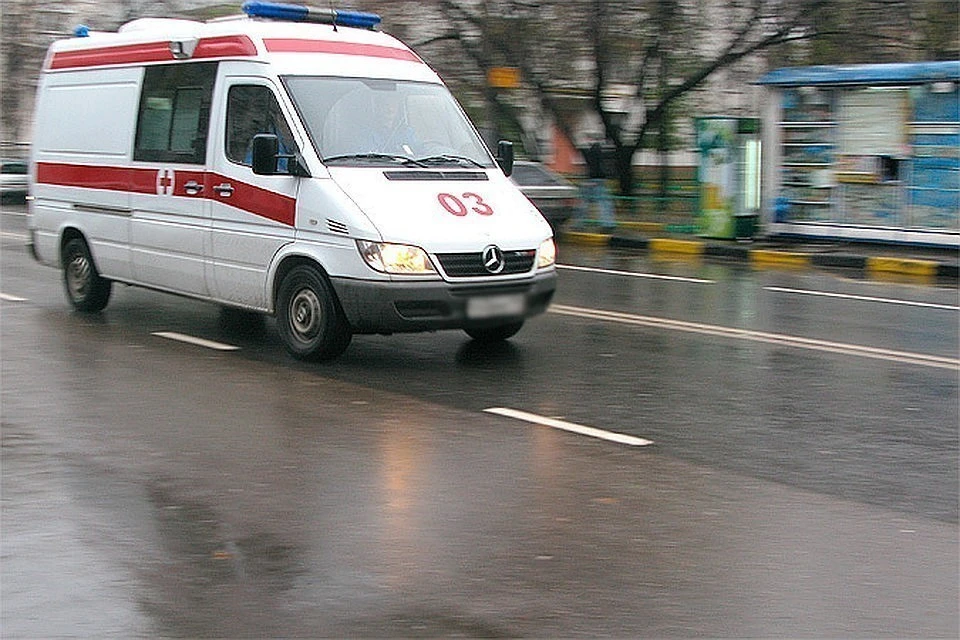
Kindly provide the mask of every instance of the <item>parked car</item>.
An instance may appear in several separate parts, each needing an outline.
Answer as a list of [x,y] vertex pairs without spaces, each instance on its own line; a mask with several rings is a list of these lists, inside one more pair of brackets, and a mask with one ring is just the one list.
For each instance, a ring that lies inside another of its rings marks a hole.
[[540,163],[519,160],[514,163],[511,179],[534,204],[548,221],[555,232],[560,229],[567,220],[576,215],[583,205],[578,188],[563,177]]
[[13,159],[0,159],[0,196],[5,200],[22,199],[26,196],[28,189],[28,166],[26,161]]

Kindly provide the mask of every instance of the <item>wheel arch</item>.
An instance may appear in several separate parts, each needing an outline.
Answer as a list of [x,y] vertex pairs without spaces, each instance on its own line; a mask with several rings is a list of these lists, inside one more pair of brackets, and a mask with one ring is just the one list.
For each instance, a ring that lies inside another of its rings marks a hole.
[[[280,286],[283,280],[290,271],[299,266],[309,266],[315,268],[329,284],[329,276],[327,271],[319,261],[313,257],[305,254],[294,253],[285,255],[277,262],[272,275],[269,281],[269,294],[268,301],[270,313],[275,314],[277,307],[277,298]],[[336,297],[335,290],[331,286],[331,290]],[[340,304],[338,299],[336,304]]]

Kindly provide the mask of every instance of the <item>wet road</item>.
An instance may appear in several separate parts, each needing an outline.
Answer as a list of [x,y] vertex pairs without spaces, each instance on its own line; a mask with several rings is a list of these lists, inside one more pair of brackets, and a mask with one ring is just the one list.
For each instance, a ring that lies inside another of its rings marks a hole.
[[[34,264],[22,249],[23,219],[7,213],[0,228],[0,348],[2,352],[2,545],[0,617],[4,637],[94,636],[689,637],[956,637],[958,633],[958,304],[956,288],[854,281],[837,274],[751,270],[740,265],[651,261],[645,257],[566,247],[554,311],[534,320],[511,343],[484,351],[457,332],[404,336],[358,336],[342,359],[322,366],[297,363],[285,356],[272,322],[241,326],[212,306],[120,286],[103,315],[87,317],[69,312],[57,271]],[[488,411],[499,408],[519,411],[603,430],[586,436]],[[236,348],[225,350],[168,339],[169,331]],[[597,438],[620,433],[654,442],[642,447]]]

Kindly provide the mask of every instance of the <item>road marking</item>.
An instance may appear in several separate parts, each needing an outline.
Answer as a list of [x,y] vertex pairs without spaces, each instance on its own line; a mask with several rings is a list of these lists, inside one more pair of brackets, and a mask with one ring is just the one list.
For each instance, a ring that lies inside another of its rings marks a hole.
[[714,280],[686,277],[626,271],[599,268],[567,265],[557,265],[557,269],[595,273],[610,275],[623,276],[648,279],[654,279],[704,284],[715,284]]
[[508,408],[493,407],[484,410],[484,412],[512,418],[536,424],[595,438],[631,446],[647,446],[653,444],[651,440],[577,424]]
[[208,340],[188,335],[175,332],[155,332],[151,335],[168,339],[186,343],[211,349],[222,351],[230,351],[239,350],[239,347],[231,345]]
[[833,342],[788,335],[771,333],[646,316],[560,305],[552,305],[548,310],[553,313],[596,320],[601,320],[636,326],[642,326],[675,330],[706,335],[710,335],[833,353],[954,370],[960,369],[960,359],[924,354],[891,350],[851,344]]
[[844,299],[900,305],[956,311],[960,311],[960,306],[912,301],[850,294],[787,288],[770,286],[765,288],[765,290],[776,292],[797,294]]
[[0,299],[7,301],[16,302],[25,302],[29,300],[23,297],[15,296],[10,294],[0,293]]

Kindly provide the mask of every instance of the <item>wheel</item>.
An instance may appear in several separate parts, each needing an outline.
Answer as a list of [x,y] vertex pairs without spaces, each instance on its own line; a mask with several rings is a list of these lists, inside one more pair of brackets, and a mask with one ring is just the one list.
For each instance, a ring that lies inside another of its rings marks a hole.
[[525,322],[521,321],[491,327],[475,328],[468,328],[464,330],[470,337],[479,342],[494,342],[506,340],[515,335],[522,327]]
[[352,333],[340,307],[330,284],[318,270],[308,265],[301,265],[295,267],[282,278],[277,295],[277,316],[278,330],[288,352],[296,358],[313,361],[331,359],[341,355],[352,339]]
[[74,238],[66,243],[62,252],[62,260],[65,290],[71,305],[77,310],[83,312],[99,312],[107,305],[112,289],[112,282],[100,276],[94,263],[88,246],[85,240],[81,238]]

